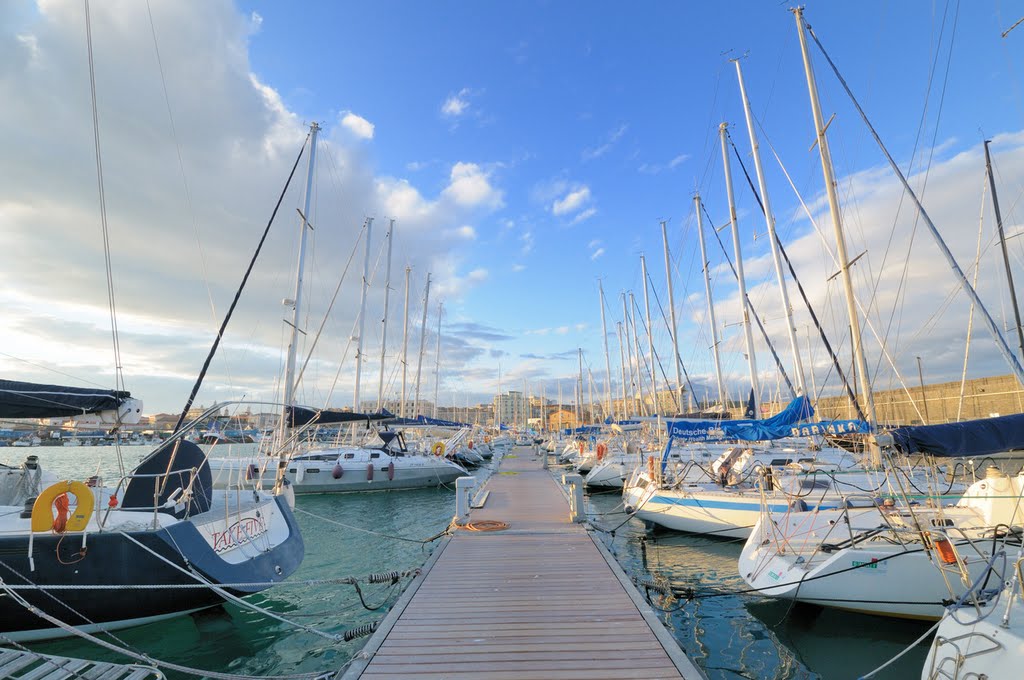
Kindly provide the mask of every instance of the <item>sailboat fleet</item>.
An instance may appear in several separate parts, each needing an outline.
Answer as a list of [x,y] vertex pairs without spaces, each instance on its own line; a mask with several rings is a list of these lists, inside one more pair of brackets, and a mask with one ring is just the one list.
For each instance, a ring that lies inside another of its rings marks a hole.
[[[796,334],[785,266],[796,279],[776,229],[740,60],[734,62],[792,364],[789,376],[773,346],[770,350],[792,400],[779,413],[764,419],[754,326],[768,337],[747,290],[731,167],[735,147],[725,122],[718,128],[734,260],[729,262],[739,292],[750,395],[744,419],[725,418],[726,393],[700,194],[693,201],[719,408],[684,416],[685,368],[681,360],[667,231],[662,222],[675,385],[672,417],[661,402],[646,261],[642,255],[643,309],[631,292],[621,294],[622,321],[616,323],[621,369],[621,419],[590,430],[580,428],[545,446],[581,474],[591,489],[621,489],[625,512],[653,526],[745,542],[736,569],[751,591],[765,596],[879,615],[937,621],[937,632],[921,677],[1011,677],[1024,644],[1024,472],[1009,476],[993,466],[971,480],[954,479],[940,461],[1024,448],[1024,415],[937,426],[881,428],[875,409],[830,153],[807,42],[808,28],[798,8],[796,18],[850,330],[859,389],[849,384],[832,349],[828,350],[859,417],[844,420],[816,419]],[[0,469],[0,537],[3,638],[12,642],[30,642],[81,633],[92,634],[163,620],[268,589],[295,573],[306,551],[293,514],[297,495],[445,487],[512,445],[513,440],[472,425],[405,413],[408,355],[401,356],[401,414],[383,410],[393,222],[389,225],[377,411],[359,412],[373,218],[367,218],[356,346],[354,405],[350,412],[296,404],[305,258],[319,125],[310,125],[306,187],[299,231],[299,258],[293,296],[278,429],[242,455],[219,455],[225,446],[202,447],[194,442],[209,417],[225,405],[179,427],[133,470],[114,479],[60,480],[34,462]],[[138,421],[142,405],[124,390],[96,390],[0,380],[0,416],[7,418],[94,414],[113,429]],[[909,195],[1022,385],[1024,371],[902,175]],[[606,376],[605,414],[614,421],[605,292],[598,282]],[[427,275],[413,403],[419,405],[430,286]],[[857,452],[834,445],[826,435],[852,435],[863,447]],[[408,345],[409,271],[407,266],[403,347]],[[582,349],[576,404],[584,403]],[[653,398],[649,409],[643,397],[645,379]],[[640,413],[626,413],[628,403],[639,404]],[[442,310],[438,304],[438,357]],[[533,445],[523,433],[514,443]],[[76,564],[73,580],[64,567]]]

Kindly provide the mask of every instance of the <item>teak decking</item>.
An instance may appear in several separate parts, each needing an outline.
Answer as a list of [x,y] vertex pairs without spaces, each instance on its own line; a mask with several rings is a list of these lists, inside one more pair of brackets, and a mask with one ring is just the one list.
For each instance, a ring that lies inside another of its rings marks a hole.
[[646,605],[607,551],[581,525],[570,522],[567,499],[532,449],[515,448],[484,487],[490,492],[484,507],[471,512],[469,521],[500,520],[511,525],[505,531],[477,532],[461,529],[439,546],[343,677],[377,680],[393,678],[507,679],[511,680],[548,679],[703,678]]

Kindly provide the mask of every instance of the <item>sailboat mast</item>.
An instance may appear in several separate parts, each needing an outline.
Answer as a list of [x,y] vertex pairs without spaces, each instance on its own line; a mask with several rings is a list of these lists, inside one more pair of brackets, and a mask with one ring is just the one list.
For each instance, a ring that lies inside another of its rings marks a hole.
[[632,398],[632,406],[629,410],[632,412],[637,407],[636,387],[636,383],[634,379],[634,374],[632,348],[630,341],[630,318],[626,300],[626,292],[621,293],[623,313],[623,329],[625,340],[627,367],[629,378],[629,391]]
[[743,324],[754,407],[753,418],[757,419],[759,414],[760,391],[750,318],[750,306],[746,288],[734,196],[727,140],[728,132],[728,124],[723,122],[720,126],[720,136],[731,228],[736,265],[736,271],[743,313]]
[[645,257],[642,253],[640,257],[644,289],[645,315],[651,365],[651,378],[654,415],[660,414],[657,385],[657,373],[656,358],[653,343],[653,329],[651,321],[649,298],[648,290],[649,286]]
[[622,398],[622,405],[621,409],[622,415],[622,419],[625,420],[630,416],[627,410],[627,396],[626,367],[625,351],[623,339],[623,326],[622,322],[616,322],[617,334],[620,353],[621,392]]
[[389,295],[391,287],[392,246],[393,242],[394,219],[390,219],[389,226],[386,236],[387,242],[387,256],[385,280],[384,307],[382,323],[380,366],[378,389],[378,394],[377,411],[380,412],[383,405],[383,392],[385,368],[387,328],[388,323]]
[[369,266],[372,228],[373,218],[369,216],[366,220],[366,238],[364,264],[362,281],[356,355],[356,368],[355,377],[353,411],[358,413],[361,409],[359,405],[361,373],[363,358],[363,346],[365,323],[365,314],[366,300],[369,282]]
[[402,364],[402,381],[400,411],[400,418],[406,418],[407,384],[408,354],[408,329],[410,281],[411,267],[407,265],[405,269],[405,288],[403,322],[403,341]]
[[282,462],[287,459],[287,453],[283,444],[289,420],[288,415],[294,399],[294,380],[303,286],[303,277],[307,235],[309,225],[308,218],[311,205],[312,188],[315,168],[316,142],[320,126],[315,122],[310,125],[310,150],[300,234],[295,291],[292,301],[292,311],[291,330],[287,353],[284,381],[284,405],[279,432],[281,440],[280,454]]
[[441,324],[443,309],[443,302],[438,302],[437,332],[436,345],[435,370],[435,386],[433,410],[433,417],[438,418],[438,408],[440,373]]
[[871,426],[876,422],[874,402],[864,352],[859,318],[856,308],[856,302],[851,279],[846,244],[841,222],[841,216],[833,167],[812,65],[807,47],[802,9],[798,7],[793,10],[798,29],[799,39],[805,70],[816,134],[816,140],[820,157],[833,227],[851,330],[856,370],[864,397],[865,416]]
[[423,310],[421,324],[421,334],[415,385],[415,393],[413,417],[417,417],[419,413],[421,378],[422,365],[425,346],[425,333],[427,313],[429,301],[429,295],[431,275],[428,271],[423,302]]
[[640,414],[646,413],[645,404],[643,378],[643,370],[646,366],[646,362],[641,363],[643,358],[640,347],[636,321],[636,309],[637,307],[634,294],[630,291],[629,296],[634,352],[634,357],[636,364],[636,370],[637,388],[639,395],[638,405]]
[[735,64],[746,120],[763,209],[768,231],[774,266],[787,326],[798,386],[801,393],[806,395],[803,364],[793,320],[793,311],[789,299],[786,281],[783,269],[775,226],[775,219],[772,211],[763,168],[751,109],[744,82],[740,60],[733,60]]
[[599,278],[599,292],[601,311],[602,333],[603,342],[606,367],[606,391],[607,413],[610,417],[614,417],[612,411],[612,377],[610,365],[605,309],[605,299],[601,280]]
[[720,404],[725,408],[727,398],[722,375],[719,351],[719,339],[712,295],[711,282],[702,223],[702,205],[700,195],[694,195],[695,208],[697,216],[697,226],[702,262],[702,268],[707,300],[709,324],[711,328],[713,357]]
[[579,369],[577,384],[577,426],[582,425],[583,417],[583,375],[582,352],[582,348],[578,348],[578,357]]
[[682,412],[682,403],[683,385],[678,340],[678,333],[671,272],[670,255],[667,233],[667,221],[661,221],[667,286],[673,348],[673,360],[677,380],[676,387],[676,403],[678,410]]
[[994,174],[992,170],[989,146],[991,140],[984,140],[984,147],[987,172],[992,196],[992,200],[1003,258],[1009,290],[1011,303],[1014,314],[1020,350],[1024,358],[1024,330],[1022,326],[1021,317],[1016,295],[1005,238],[1004,228],[995,183]]

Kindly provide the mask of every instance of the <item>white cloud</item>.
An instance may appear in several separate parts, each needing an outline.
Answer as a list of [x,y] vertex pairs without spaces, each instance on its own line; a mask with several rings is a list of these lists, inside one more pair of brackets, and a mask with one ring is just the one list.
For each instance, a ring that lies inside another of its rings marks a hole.
[[587,247],[591,249],[593,249],[601,245],[602,241],[599,239],[594,239],[589,242]]
[[442,115],[449,118],[458,118],[464,115],[468,110],[470,106],[468,99],[471,92],[468,88],[463,88],[458,93],[450,95],[442,104],[441,111]]
[[527,255],[534,249],[535,241],[531,231],[524,231],[519,237],[522,244],[520,253],[523,255]]
[[263,21],[263,17],[257,12],[253,11],[250,16],[249,25],[249,30],[252,35],[258,33],[262,26]]
[[355,136],[362,139],[372,139],[374,135],[375,126],[364,118],[349,111],[345,111],[341,119],[341,125],[347,129]]
[[690,158],[690,154],[680,154],[669,161],[668,165],[669,169],[674,169],[684,162]]
[[605,249],[603,247],[599,247],[591,254],[590,258],[592,261],[597,259],[605,253]]
[[[156,68],[146,3],[93,3],[92,28],[104,46],[97,59],[105,181],[123,364],[128,388],[145,400],[147,413],[178,411],[251,255],[254,224],[264,224],[309,130],[273,85],[252,74],[248,51],[255,17],[230,3],[151,3],[178,138],[171,135],[163,91]],[[0,220],[0,247],[12,258],[0,273],[0,323],[5,329],[5,353],[36,365],[0,356],[0,370],[25,380],[64,382],[47,369],[82,377],[67,384],[112,383],[104,261],[96,200],[95,165],[80,5],[44,2],[36,12],[3,13],[0,70],[0,129],[25,131],[10,138],[0,164]],[[421,292],[427,272],[433,273],[431,296],[454,301],[490,280],[483,262],[466,255],[475,235],[473,216],[502,206],[504,197],[487,166],[456,163],[443,189],[424,190],[407,179],[374,175],[371,145],[357,144],[355,138],[369,138],[373,125],[348,110],[324,125],[319,135],[314,209],[310,217],[316,229],[306,269],[308,323],[318,323],[354,249],[366,216],[375,216],[370,249],[379,253],[388,218],[396,219],[394,260],[412,266],[412,286]],[[304,162],[291,185],[198,400],[204,403],[241,396],[274,400],[282,356],[279,300],[292,294],[297,245],[294,208],[302,206]],[[332,388],[321,377],[351,374],[337,365],[342,358],[322,353],[312,360],[298,398],[309,404],[324,403]],[[358,309],[348,294],[334,308],[319,347],[345,347]],[[330,405],[349,405],[352,378],[342,377]],[[375,272],[369,305],[382,304],[383,271]],[[353,265],[342,285],[347,291],[359,274]],[[39,111],[47,111],[48,130],[38,125]],[[437,238],[446,228],[454,230],[448,240]]]
[[522,264],[517,263],[512,265],[512,272],[517,273],[525,270],[526,266]]
[[575,188],[562,198],[557,200],[552,204],[551,209],[552,213],[557,216],[563,215],[574,212],[579,209],[591,199],[591,192],[589,187],[584,185]]
[[451,169],[449,186],[444,190],[444,194],[461,206],[483,206],[495,209],[503,207],[503,193],[491,185],[488,173],[475,163],[457,162]]
[[464,225],[462,226],[445,232],[446,237],[447,236],[464,240],[475,240],[477,236],[476,231],[471,225]]
[[582,157],[584,161],[594,160],[602,156],[612,149],[616,143],[620,140],[628,129],[628,125],[624,123],[610,133],[604,142],[596,148],[586,149],[582,152]]
[[582,222],[597,214],[597,209],[593,207],[590,207],[578,213],[571,221],[570,224],[577,224]]
[[554,329],[554,332],[559,335],[564,335],[568,334],[570,329],[569,326],[561,326]]

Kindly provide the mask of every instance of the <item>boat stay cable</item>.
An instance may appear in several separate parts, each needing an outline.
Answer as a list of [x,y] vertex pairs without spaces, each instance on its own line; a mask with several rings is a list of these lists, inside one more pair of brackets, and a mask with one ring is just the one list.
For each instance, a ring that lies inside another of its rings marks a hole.
[[[776,232],[775,237],[781,255],[785,261],[802,299],[818,332],[823,344],[831,359],[839,377],[857,413],[859,419],[866,420],[858,400],[825,333],[798,277],[791,261],[780,239]],[[762,212],[765,212],[765,207],[761,200],[758,189],[754,185],[735,143],[730,139],[734,153],[739,163],[745,178]]]
[[179,431],[183,424],[200,388],[225,331],[258,258],[281,205],[310,139],[310,134],[307,134],[273,210],[232,301],[217,333],[211,348],[175,426],[173,432]]

